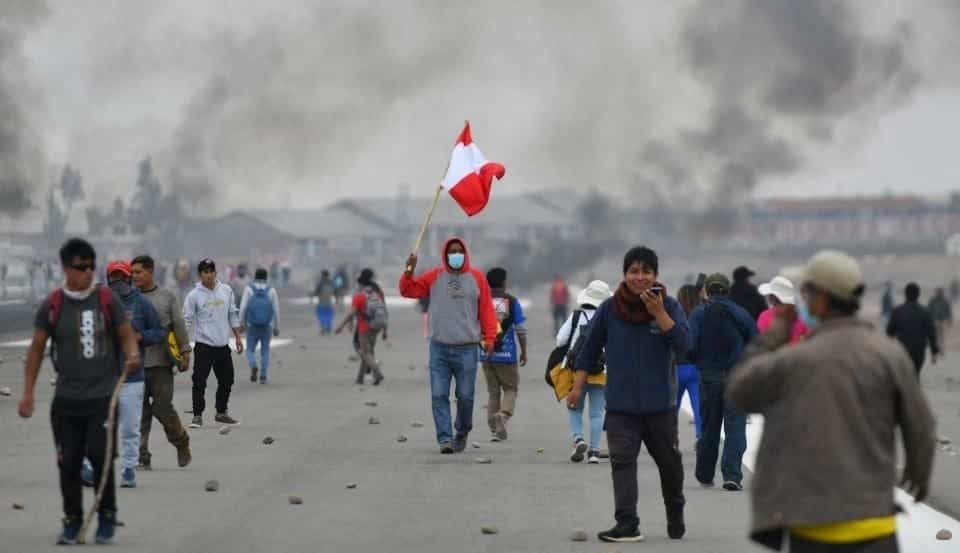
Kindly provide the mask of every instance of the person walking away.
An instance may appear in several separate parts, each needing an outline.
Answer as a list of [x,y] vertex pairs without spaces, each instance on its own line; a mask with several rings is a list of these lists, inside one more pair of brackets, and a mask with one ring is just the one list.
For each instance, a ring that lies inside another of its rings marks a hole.
[[507,271],[500,267],[489,270],[486,276],[491,292],[500,330],[497,335],[493,354],[488,356],[485,351],[481,353],[481,360],[488,388],[488,423],[491,433],[491,441],[496,442],[508,439],[507,424],[515,412],[519,381],[519,368],[527,365],[527,331],[524,325],[526,320],[519,300],[507,292]]
[[[192,461],[189,437],[173,404],[174,382],[174,371],[185,372],[190,366],[191,347],[180,304],[173,291],[159,287],[153,279],[155,263],[151,256],[143,255],[135,257],[131,264],[133,283],[144,297],[151,302],[159,315],[161,326],[167,331],[165,343],[150,346],[145,349],[144,366],[145,382],[140,444],[139,467],[145,470],[152,470],[152,455],[149,448],[149,438],[154,416],[162,426],[169,443],[176,448],[178,466],[185,467]],[[179,351],[181,358],[178,363],[171,355],[171,347]],[[171,333],[174,339],[170,342]]]
[[332,335],[334,314],[334,298],[335,292],[333,279],[332,279],[328,270],[323,270],[315,288],[313,296],[317,299],[316,316],[320,329],[320,336],[327,336]]
[[[575,406],[567,409],[569,430],[573,444],[573,450],[570,457],[571,462],[580,463],[586,458],[589,464],[599,464],[605,404],[605,389],[606,375],[604,371],[587,379],[583,387],[583,393]],[[582,345],[586,337],[586,329],[594,317],[598,306],[612,296],[609,285],[605,281],[594,280],[578,296],[576,301],[579,306],[566,320],[556,336],[556,347],[568,347],[566,366],[573,366],[577,356],[570,352],[578,349],[582,351]],[[584,442],[583,415],[589,401],[589,442]]]
[[674,358],[685,353],[690,345],[689,329],[681,305],[667,294],[665,286],[658,282],[659,262],[657,254],[647,247],[636,247],[626,253],[623,263],[623,280],[612,298],[601,304],[589,326],[583,347],[575,362],[576,372],[574,387],[567,398],[568,407],[574,408],[579,404],[589,374],[598,374],[604,369],[600,353],[605,353],[607,375],[605,428],[609,447],[615,505],[616,526],[598,534],[600,540],[608,542],[637,542],[645,539],[639,529],[637,467],[637,458],[643,443],[658,466],[667,521],[667,533],[671,539],[680,539],[685,535],[683,481],[683,467],[678,441],[676,402],[677,379]]
[[[701,436],[702,421],[700,407],[699,376],[697,367],[690,357],[689,352],[677,358],[678,385],[676,409],[679,411],[684,393],[688,394],[693,414],[696,441],[700,441]],[[702,303],[702,291],[692,284],[688,284],[681,287],[677,295],[677,299],[684,311],[685,316],[689,317],[693,310]]]
[[[857,261],[841,252],[825,251],[815,254],[804,267],[783,271],[800,289],[796,310],[780,307],[771,329],[752,342],[728,380],[727,399],[741,410],[765,415],[765,426],[756,461],[752,490],[752,540],[778,551],[785,547],[792,553],[895,553],[898,549],[895,515],[898,511],[891,484],[898,480],[897,467],[903,465],[901,486],[919,502],[927,496],[936,444],[935,421],[923,390],[914,375],[913,363],[903,349],[874,330],[873,325],[857,317],[864,291],[863,274]],[[803,342],[786,347],[796,315],[812,330]],[[897,442],[903,443],[903,455],[897,455]]]
[[893,283],[888,280],[885,284],[884,291],[881,300],[881,312],[884,323],[889,322],[892,313],[895,307],[895,300],[894,296]]
[[701,438],[698,442],[695,477],[703,487],[713,487],[721,437],[721,427],[725,434],[722,456],[720,460],[724,490],[731,491],[742,491],[742,458],[746,448],[746,415],[724,401],[724,391],[730,371],[740,359],[744,348],[758,333],[755,319],[745,310],[730,299],[731,284],[725,275],[716,272],[704,281],[709,300],[692,311],[689,321],[692,345],[691,356],[700,372],[701,416]]
[[941,353],[946,349],[946,335],[953,322],[951,302],[946,297],[945,291],[942,287],[936,289],[934,296],[928,304],[928,310],[934,321],[939,346]]
[[925,356],[928,345],[932,353],[932,363],[936,364],[941,352],[933,319],[927,309],[919,303],[921,291],[916,283],[911,282],[905,288],[905,302],[892,311],[886,329],[887,335],[900,341],[908,353],[915,366],[916,374],[918,378],[925,361]]
[[374,280],[374,272],[368,268],[364,268],[361,272],[357,280],[359,287],[353,298],[351,308],[336,330],[336,334],[340,334],[349,323],[356,322],[356,340],[359,346],[360,366],[356,381],[357,385],[363,384],[365,376],[368,372],[373,374],[375,387],[383,381],[384,377],[376,357],[375,349],[378,336],[382,331],[384,340],[388,338],[388,316],[385,296],[381,288]]
[[[770,329],[779,310],[785,310],[795,309],[796,291],[792,282],[782,276],[777,276],[769,282],[760,285],[759,290],[762,295],[766,297],[769,308],[762,312],[757,320],[758,331],[763,334]],[[807,335],[808,329],[800,318],[794,318],[790,336],[790,343],[797,343]]]
[[[23,394],[18,406],[18,415],[28,419],[34,414],[36,385],[48,338],[51,342],[55,369],[58,373],[50,413],[55,446],[64,516],[57,544],[76,544],[83,521],[82,466],[84,457],[89,456],[94,466],[94,480],[99,489],[102,478],[107,478],[99,507],[96,543],[113,543],[117,521],[117,508],[113,461],[117,449],[106,452],[108,408],[122,367],[129,374],[139,370],[141,363],[135,333],[126,316],[122,300],[108,287],[93,284],[97,258],[94,248],[85,240],[74,238],[64,243],[59,252],[65,279],[64,286],[53,291],[35,313],[33,337],[25,361]],[[117,352],[122,350],[125,356],[123,362]]]
[[139,463],[139,455],[141,443],[141,422],[144,399],[145,379],[143,362],[146,347],[166,343],[167,333],[153,304],[143,296],[132,284],[132,269],[127,261],[112,261],[107,267],[109,286],[121,299],[139,347],[138,356],[141,362],[136,371],[129,373],[121,389],[118,404],[118,425],[120,444],[121,470],[121,488],[136,488],[136,469]]
[[570,295],[569,289],[562,277],[558,275],[553,280],[550,292],[550,299],[554,324],[554,332],[557,333],[567,318]]
[[202,415],[206,406],[205,391],[210,372],[214,372],[217,380],[215,422],[226,424],[238,424],[228,411],[229,398],[235,375],[229,340],[232,332],[238,353],[243,353],[244,349],[240,331],[241,322],[237,305],[231,288],[218,280],[215,262],[209,258],[205,258],[197,264],[200,281],[188,295],[184,303],[184,320],[189,333],[195,336],[195,353],[193,377],[193,417],[190,428],[202,428]]
[[729,298],[732,302],[738,305],[748,312],[752,320],[756,321],[761,313],[768,308],[766,301],[757,288],[750,280],[756,273],[745,266],[740,266],[735,269],[733,273],[733,283],[730,287]]
[[[255,272],[253,281],[244,289],[240,307],[241,319],[246,330],[246,354],[251,373],[250,382],[257,382],[258,376],[261,385],[267,385],[270,359],[271,338],[279,336],[279,298],[276,289],[268,284],[268,272],[262,268],[258,268]],[[260,362],[258,367],[256,352],[258,347],[260,352]]]
[[[441,266],[428,270],[419,276],[414,275],[417,263],[417,254],[411,254],[399,282],[401,296],[414,299],[430,295],[430,378],[432,410],[437,440],[442,455],[462,452],[466,447],[468,434],[472,430],[475,389],[479,351],[480,344],[489,358],[493,355],[497,333],[497,318],[490,289],[484,274],[472,265],[466,244],[461,238],[450,238],[443,245],[441,251]],[[455,395],[457,399],[457,414],[451,430],[450,387],[455,380]]]

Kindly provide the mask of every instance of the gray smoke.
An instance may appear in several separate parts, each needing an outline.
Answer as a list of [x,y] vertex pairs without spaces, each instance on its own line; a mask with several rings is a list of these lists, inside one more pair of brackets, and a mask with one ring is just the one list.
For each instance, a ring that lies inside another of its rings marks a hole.
[[679,129],[666,139],[648,143],[638,155],[640,186],[653,186],[663,204],[690,207],[692,198],[701,198],[697,207],[724,210],[735,206],[764,179],[791,174],[807,165],[809,148],[833,142],[837,125],[870,118],[901,104],[920,83],[920,74],[909,59],[913,29],[906,22],[878,36],[866,33],[850,3],[844,0],[734,0],[723,2],[699,0],[690,12],[682,37],[682,49],[693,75],[705,87],[711,106],[703,125]]
[[6,0],[0,7],[0,214],[17,215],[32,205],[32,195],[42,184],[44,165],[44,158],[38,137],[34,131],[30,117],[31,105],[26,66],[22,53],[22,43],[27,30],[41,20],[47,13],[46,4],[39,0]]

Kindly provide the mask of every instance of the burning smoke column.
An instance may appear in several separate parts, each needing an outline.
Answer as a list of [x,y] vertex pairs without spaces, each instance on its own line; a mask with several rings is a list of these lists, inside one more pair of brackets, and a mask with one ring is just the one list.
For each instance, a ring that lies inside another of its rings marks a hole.
[[170,179],[172,192],[177,197],[187,200],[184,205],[207,204],[214,196],[216,187],[217,173],[212,160],[210,143],[213,139],[213,132],[221,117],[229,96],[229,83],[225,77],[218,76],[211,79],[200,93],[187,105],[182,123],[175,134]]
[[27,80],[26,62],[20,50],[27,30],[48,14],[44,1],[27,1],[4,2],[0,8],[0,214],[17,215],[31,206],[31,195],[43,179],[44,161],[39,137],[32,130],[27,103],[31,95],[26,86]]
[[638,183],[657,191],[662,202],[671,207],[690,206],[699,212],[691,224],[699,236],[715,236],[730,229],[748,195],[766,178],[789,175],[805,167],[811,149],[833,144],[838,125],[866,121],[901,104],[916,87],[920,76],[908,57],[913,30],[905,23],[881,36],[868,34],[849,4],[843,0],[736,0],[729,2],[699,0],[690,13],[682,37],[682,48],[694,77],[707,88],[710,104],[703,128],[682,128],[665,140],[649,143],[640,151]]

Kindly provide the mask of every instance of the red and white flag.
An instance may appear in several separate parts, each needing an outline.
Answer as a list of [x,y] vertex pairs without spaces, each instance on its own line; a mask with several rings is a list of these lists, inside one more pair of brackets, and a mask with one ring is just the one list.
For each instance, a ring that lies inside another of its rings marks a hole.
[[469,122],[464,127],[452,152],[449,167],[441,185],[460,206],[468,216],[474,216],[485,208],[489,200],[493,178],[501,179],[505,174],[505,168],[500,164],[488,161],[472,140]]

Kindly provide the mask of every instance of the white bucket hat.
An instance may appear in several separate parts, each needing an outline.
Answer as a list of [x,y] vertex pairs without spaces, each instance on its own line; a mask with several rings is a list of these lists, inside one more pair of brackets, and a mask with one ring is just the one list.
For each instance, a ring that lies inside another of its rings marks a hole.
[[596,280],[589,283],[588,287],[579,293],[577,300],[577,305],[590,305],[597,307],[613,295],[608,284],[604,281]]
[[789,305],[794,305],[796,301],[795,296],[795,288],[792,282],[788,279],[782,276],[776,276],[770,282],[759,285],[759,292],[764,296],[775,296],[781,303]]

